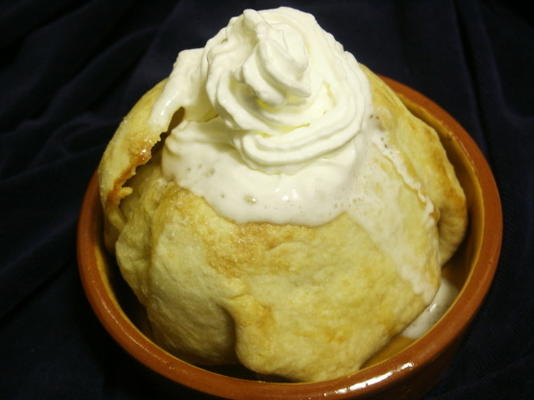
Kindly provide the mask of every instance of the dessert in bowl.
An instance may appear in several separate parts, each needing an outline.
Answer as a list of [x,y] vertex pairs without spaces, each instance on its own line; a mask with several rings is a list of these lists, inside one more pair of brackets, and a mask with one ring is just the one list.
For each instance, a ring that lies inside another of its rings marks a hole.
[[[486,293],[497,261],[499,235],[489,237],[486,230],[490,221],[499,232],[500,211],[496,189],[483,157],[465,132],[446,113],[420,95],[392,81],[385,82],[355,60],[307,14],[286,8],[256,12],[248,9],[200,49],[181,52],[170,77],[143,96],[122,123],[105,152],[95,181],[91,185],[80,218],[79,252],[82,277],[92,305],[108,329],[130,353],[163,375],[199,390],[229,398],[312,398],[319,396],[345,397],[374,391],[399,390],[411,378],[431,373],[444,362]],[[116,259],[122,275],[139,301],[147,318],[134,317],[110,281],[116,267],[103,249],[104,243]],[[219,374],[217,365],[243,365],[249,380]],[[460,291],[450,310],[430,331],[429,310],[447,306]],[[435,294],[454,286],[445,300]],[[103,213],[97,215],[100,199]],[[297,384],[267,381],[305,382]]]

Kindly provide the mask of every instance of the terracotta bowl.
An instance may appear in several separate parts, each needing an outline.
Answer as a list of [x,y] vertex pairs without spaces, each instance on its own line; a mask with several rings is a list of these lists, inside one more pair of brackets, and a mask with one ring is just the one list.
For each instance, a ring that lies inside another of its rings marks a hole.
[[480,150],[468,134],[448,113],[419,93],[393,80],[384,78],[413,113],[434,127],[437,131],[467,195],[470,222],[466,238],[457,253],[443,270],[461,291],[445,315],[422,337],[414,342],[395,340],[382,352],[369,361],[359,372],[343,378],[313,383],[293,383],[269,382],[239,368],[210,370],[189,364],[166,352],[142,332],[139,306],[121,278],[113,259],[104,249],[102,234],[102,212],[100,207],[96,176],[92,178],[83,201],[78,228],[78,260],[81,279],[90,303],[101,322],[114,339],[132,356],[149,368],[173,381],[205,393],[229,399],[306,399],[389,398],[404,399],[420,397],[434,385],[451,360],[462,336],[481,304],[490,286],[498,262],[502,231],[501,205],[495,182],[489,167]]

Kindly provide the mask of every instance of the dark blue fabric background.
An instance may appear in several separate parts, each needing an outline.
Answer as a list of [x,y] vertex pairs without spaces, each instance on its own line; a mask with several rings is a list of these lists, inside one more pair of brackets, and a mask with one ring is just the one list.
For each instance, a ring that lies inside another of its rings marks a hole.
[[79,280],[75,255],[75,226],[84,189],[119,121],[139,96],[170,72],[176,54],[181,49],[201,46],[243,8],[271,8],[283,3],[315,14],[320,24],[371,69],[414,87],[447,109],[470,133],[484,151],[497,179],[504,208],[504,240],[499,268],[491,292],[467,336],[450,371],[426,399],[534,399],[534,77],[534,29],[526,8],[493,1],[375,1],[184,1],[50,1],[25,0],[0,2],[0,359],[0,397],[4,399],[113,399],[208,398],[154,375],[123,352],[103,330],[86,301]]

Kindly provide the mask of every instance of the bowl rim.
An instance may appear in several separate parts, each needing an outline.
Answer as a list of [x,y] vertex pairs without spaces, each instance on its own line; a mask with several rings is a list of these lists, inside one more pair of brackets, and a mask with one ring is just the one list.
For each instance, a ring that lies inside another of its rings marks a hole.
[[[203,369],[179,359],[156,345],[142,333],[130,320],[112,295],[110,286],[101,276],[94,247],[102,245],[100,231],[101,209],[96,171],[92,176],[83,200],[77,228],[77,258],[82,285],[90,304],[101,323],[116,342],[132,356],[147,367],[173,381],[208,394],[234,399],[325,399],[344,399],[360,394],[370,394],[384,390],[386,386],[400,382],[409,374],[418,370],[436,358],[462,334],[480,307],[489,289],[496,270],[500,253],[502,233],[502,214],[499,193],[489,165],[475,142],[454,118],[434,102],[417,91],[390,78],[380,76],[396,93],[426,110],[449,130],[470,164],[482,195],[482,239],[476,261],[459,295],[447,313],[422,337],[392,357],[347,376],[326,381],[298,383],[281,383],[250,380],[228,376]],[[454,314],[453,310],[463,310]],[[485,221],[492,221],[492,226]]]

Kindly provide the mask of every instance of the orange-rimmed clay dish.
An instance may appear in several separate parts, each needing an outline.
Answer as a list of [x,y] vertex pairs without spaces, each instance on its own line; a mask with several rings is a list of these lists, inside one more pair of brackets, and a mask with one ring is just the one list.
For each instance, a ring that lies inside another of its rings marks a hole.
[[468,203],[469,227],[463,244],[445,268],[444,272],[460,289],[458,296],[445,315],[423,336],[414,342],[397,340],[367,363],[363,369],[349,376],[323,382],[303,383],[269,382],[239,368],[208,370],[188,363],[170,354],[153,342],[142,330],[142,311],[120,276],[113,257],[106,253],[103,241],[102,224],[103,220],[96,175],[90,181],[82,206],[78,228],[78,263],[83,286],[90,303],[100,321],[115,340],[130,354],[144,365],[171,380],[199,391],[224,398],[253,400],[268,399],[367,399],[382,398],[411,399],[420,397],[434,385],[453,357],[462,335],[480,307],[489,289],[498,263],[502,233],[502,216],[499,195],[492,173],[480,150],[465,130],[445,111],[429,99],[412,89],[388,78],[383,78],[413,113],[436,129],[465,191]]

